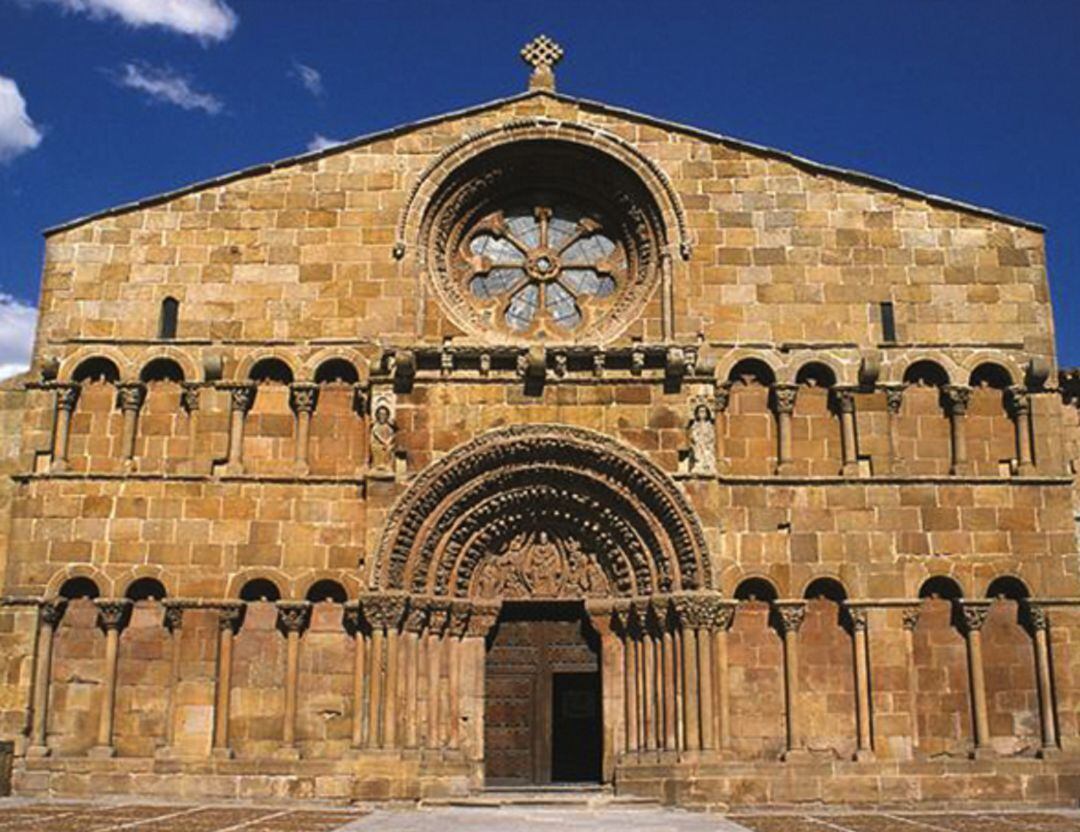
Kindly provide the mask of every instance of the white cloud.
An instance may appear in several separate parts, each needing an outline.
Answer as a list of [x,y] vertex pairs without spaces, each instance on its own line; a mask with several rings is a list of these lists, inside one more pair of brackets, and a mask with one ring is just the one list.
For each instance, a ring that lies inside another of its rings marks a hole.
[[0,293],[0,379],[6,378],[26,370],[29,365],[35,330],[37,311],[35,307],[24,303],[7,294]]
[[0,163],[8,161],[20,154],[38,146],[43,138],[39,128],[34,125],[27,112],[26,103],[14,81],[0,75]]
[[219,114],[224,106],[223,102],[212,94],[196,91],[188,79],[167,67],[160,68],[144,63],[124,63],[121,74],[116,79],[119,85],[144,92],[153,99],[173,104],[187,110],[202,110],[211,115]]
[[112,16],[135,28],[157,26],[205,41],[222,41],[230,36],[238,24],[238,17],[224,0],[35,0],[53,4],[67,11],[86,14],[95,20]]
[[306,149],[310,152],[325,150],[339,145],[343,142],[339,140],[331,139],[319,134],[315,134],[308,144]]
[[324,94],[324,90],[321,73],[313,67],[294,61],[291,74],[299,80],[306,90],[316,97],[320,97]]

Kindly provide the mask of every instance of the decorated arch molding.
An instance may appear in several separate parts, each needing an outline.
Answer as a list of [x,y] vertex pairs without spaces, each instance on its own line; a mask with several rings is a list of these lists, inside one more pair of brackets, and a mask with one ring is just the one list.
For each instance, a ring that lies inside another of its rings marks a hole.
[[678,244],[679,254],[685,259],[690,258],[691,246],[684,209],[676,191],[662,169],[633,145],[620,137],[595,126],[541,117],[511,121],[470,135],[444,149],[424,170],[410,191],[397,225],[395,256],[403,257],[408,247],[417,245],[425,207],[446,179],[458,168],[482,153],[508,143],[532,140],[561,141],[593,148],[617,160],[634,172],[652,195],[664,218],[664,224],[677,239],[664,241]]
[[376,554],[373,581],[377,589],[438,596],[499,598],[565,598],[642,595],[713,588],[709,556],[700,524],[691,505],[668,475],[636,451],[592,431],[557,425],[528,425],[491,431],[454,451],[424,471],[393,507]]

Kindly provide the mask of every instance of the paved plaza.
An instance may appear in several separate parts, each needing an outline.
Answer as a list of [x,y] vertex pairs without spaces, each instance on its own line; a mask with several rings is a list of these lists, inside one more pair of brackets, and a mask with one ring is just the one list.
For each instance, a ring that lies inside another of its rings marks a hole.
[[110,832],[122,830],[137,832],[393,832],[521,832],[529,831],[590,832],[631,829],[635,832],[1080,832],[1080,811],[1048,810],[922,812],[893,811],[700,814],[659,808],[607,809],[505,807],[499,808],[450,807],[433,809],[368,811],[352,808],[193,804],[29,802],[8,799],[0,802],[0,832]]

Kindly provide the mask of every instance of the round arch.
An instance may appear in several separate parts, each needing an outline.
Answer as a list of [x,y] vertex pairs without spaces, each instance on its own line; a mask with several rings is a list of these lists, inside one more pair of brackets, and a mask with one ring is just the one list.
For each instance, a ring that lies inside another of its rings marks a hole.
[[581,584],[558,589],[563,598],[601,593],[625,596],[713,588],[709,554],[696,513],[668,475],[642,455],[601,434],[560,425],[533,425],[494,430],[457,449],[424,471],[393,507],[374,559],[373,585],[380,589],[456,597],[484,593],[484,575],[498,569],[528,583],[520,564],[532,558],[558,558],[570,574],[579,564]]

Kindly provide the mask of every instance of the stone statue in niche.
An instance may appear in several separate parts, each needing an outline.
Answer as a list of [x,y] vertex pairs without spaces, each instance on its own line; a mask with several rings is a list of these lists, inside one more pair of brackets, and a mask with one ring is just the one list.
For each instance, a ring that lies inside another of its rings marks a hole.
[[554,537],[545,530],[521,533],[511,540],[505,549],[489,556],[481,563],[473,577],[471,594],[476,597],[513,599],[532,598],[594,597],[609,594],[609,582],[601,566],[594,555],[589,554],[577,540]]
[[693,408],[693,417],[688,427],[690,472],[696,474],[712,475],[717,473],[716,446],[716,431],[712,409],[703,401],[697,401]]
[[393,420],[393,397],[381,395],[374,399],[372,407],[372,424],[370,430],[370,464],[373,469],[381,471],[390,472],[394,470],[396,451],[396,426]]

